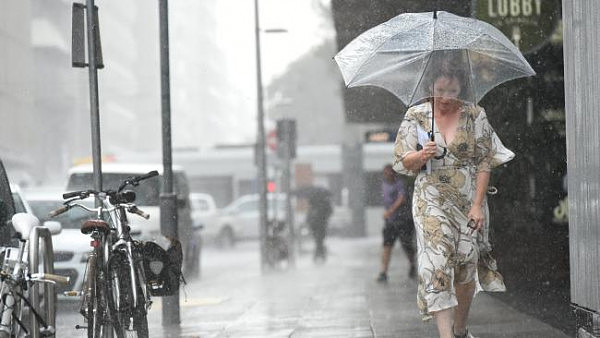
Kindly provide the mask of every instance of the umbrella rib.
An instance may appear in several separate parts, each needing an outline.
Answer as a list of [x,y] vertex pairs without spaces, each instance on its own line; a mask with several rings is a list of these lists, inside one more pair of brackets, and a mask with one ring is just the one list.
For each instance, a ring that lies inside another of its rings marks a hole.
[[[391,39],[399,35],[406,33],[407,32],[399,32],[383,40],[372,52],[358,68],[354,73],[352,77],[352,79],[361,71],[365,64],[367,64],[373,57],[378,51],[380,47],[386,43]],[[415,29],[418,28],[427,24],[427,22],[424,22],[424,23],[417,25],[411,29]]]
[[[481,35],[484,35],[488,37],[500,45],[504,47],[510,52],[511,52],[511,55],[514,55],[522,61],[524,61],[525,64],[530,66],[531,69],[531,67],[524,57],[519,51],[519,53],[515,53],[507,46],[500,40],[493,36],[488,33],[482,32]],[[480,54],[484,54],[486,53],[482,53]],[[513,46],[515,45],[510,44]]]
[[[425,74],[425,71],[422,71],[418,81],[417,82],[413,90],[413,93],[411,94],[409,102],[407,102],[407,106],[410,106],[412,102],[422,80]],[[433,43],[433,40],[435,36],[435,31],[436,27],[437,19],[434,19],[433,24],[431,36],[431,40]],[[427,61],[424,68],[422,69],[427,69],[427,65],[428,66],[431,59],[432,54],[433,50],[433,46],[434,44],[432,43],[430,53],[429,53]]]
[[[425,74],[425,71],[422,71],[418,80],[416,84],[410,97],[410,99],[408,103],[407,101],[407,106],[411,106],[411,105],[421,82]],[[428,66],[431,59],[432,54],[430,53],[427,58],[427,62],[424,67],[423,69],[427,69],[427,65]]]
[[[514,66],[512,62],[503,62],[505,63],[501,63],[504,65],[523,74],[527,74],[524,70],[518,67]],[[487,53],[484,53],[476,50],[468,49],[467,49],[468,51],[489,56]],[[534,73],[535,75],[535,72],[527,62],[524,64],[529,65],[529,66]]]
[[472,96],[475,100],[475,106],[477,103],[477,98],[475,94],[474,84],[473,77],[474,72],[472,63],[471,62],[471,58],[470,54],[471,54],[469,49],[466,49],[468,66],[469,68],[470,80],[469,78],[470,83],[469,84],[469,88],[471,92]]

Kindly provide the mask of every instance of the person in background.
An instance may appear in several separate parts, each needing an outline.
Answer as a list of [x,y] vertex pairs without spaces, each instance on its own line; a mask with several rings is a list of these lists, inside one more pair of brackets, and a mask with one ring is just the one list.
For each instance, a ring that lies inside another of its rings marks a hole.
[[324,262],[327,254],[325,244],[324,244],[327,233],[328,222],[333,210],[331,199],[331,192],[326,188],[315,186],[299,187],[295,192],[295,195],[301,198],[305,198],[308,202],[309,208],[306,217],[306,222],[308,225],[314,238],[315,244],[314,258],[315,262]]
[[384,220],[383,237],[383,249],[381,257],[381,268],[378,276],[377,281],[381,283],[387,283],[388,279],[388,270],[392,251],[395,241],[398,239],[409,261],[409,267],[408,276],[413,279],[416,275],[415,260],[414,233],[414,225],[411,214],[409,196],[402,178],[395,173],[391,164],[387,164],[383,169],[382,192],[385,211],[383,216]]

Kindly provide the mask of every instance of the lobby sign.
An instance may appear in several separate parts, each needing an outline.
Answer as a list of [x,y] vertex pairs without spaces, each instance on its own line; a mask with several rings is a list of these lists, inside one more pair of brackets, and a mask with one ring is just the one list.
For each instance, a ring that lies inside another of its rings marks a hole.
[[535,51],[547,43],[555,30],[560,18],[560,2],[556,0],[475,0],[473,3],[473,13],[476,18],[491,24],[501,31],[524,53],[530,53]]

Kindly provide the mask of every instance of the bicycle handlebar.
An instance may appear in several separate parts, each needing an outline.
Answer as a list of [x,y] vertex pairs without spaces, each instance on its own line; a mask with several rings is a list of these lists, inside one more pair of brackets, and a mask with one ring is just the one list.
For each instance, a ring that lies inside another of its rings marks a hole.
[[[102,211],[111,212],[119,208],[119,206],[115,206],[111,208],[102,207],[94,208],[88,207],[84,205],[79,203],[75,203],[76,198],[65,202],[66,204],[59,208],[48,213],[48,217],[51,218],[55,217],[69,210],[73,207],[79,207],[89,212],[94,212],[99,213],[101,209]],[[146,219],[150,219],[150,215],[144,212],[132,204],[125,204],[123,205],[128,212],[136,214]]]
[[136,186],[138,185],[140,181],[153,177],[158,175],[158,171],[154,170],[155,171],[151,171],[146,174],[132,177],[127,179],[121,183],[121,184],[117,190],[117,192],[121,192],[127,185]]
[[158,171],[154,170],[144,175],[138,176],[137,182],[138,181],[139,183],[139,181],[147,179],[158,175]]
[[36,280],[50,281],[55,283],[64,284],[66,285],[70,283],[70,277],[47,273],[35,273],[30,276],[31,279]]
[[48,218],[52,218],[57,216],[69,210],[70,208],[70,206],[69,205],[65,205],[55,210],[50,211],[48,214]]
[[135,206],[133,206],[127,209],[127,211],[131,213],[134,213],[146,219],[149,219],[150,217],[150,215],[141,210]]
[[[132,203],[135,199],[135,192],[127,190],[126,191],[122,191],[127,185],[137,186],[140,181],[153,177],[158,175],[158,171],[154,170],[142,175],[131,177],[123,181],[117,190],[118,191],[110,190],[105,191],[85,190],[68,192],[63,194],[63,199],[67,200],[62,207],[59,208],[48,213],[48,217],[51,218],[55,217],[67,211],[74,206],[78,206],[91,212],[96,211],[100,213],[101,211],[97,208],[93,209],[74,202],[76,200],[82,200],[87,198],[91,195],[102,197],[104,194],[104,198],[109,197],[109,202],[115,206]],[[148,220],[150,216],[135,206],[135,205],[126,206],[128,212],[136,214]]]

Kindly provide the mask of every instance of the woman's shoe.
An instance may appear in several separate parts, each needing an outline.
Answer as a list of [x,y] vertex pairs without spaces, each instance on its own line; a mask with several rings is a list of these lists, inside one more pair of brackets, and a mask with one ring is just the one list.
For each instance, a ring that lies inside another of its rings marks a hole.
[[469,332],[468,328],[466,332],[465,330],[465,334],[461,335],[455,334],[453,329],[452,331],[453,335],[454,333],[454,338],[477,338]]
[[456,335],[458,334],[454,333],[454,328],[453,330],[453,334],[455,338],[477,338],[470,333],[468,329],[466,329],[465,334],[461,335]]

